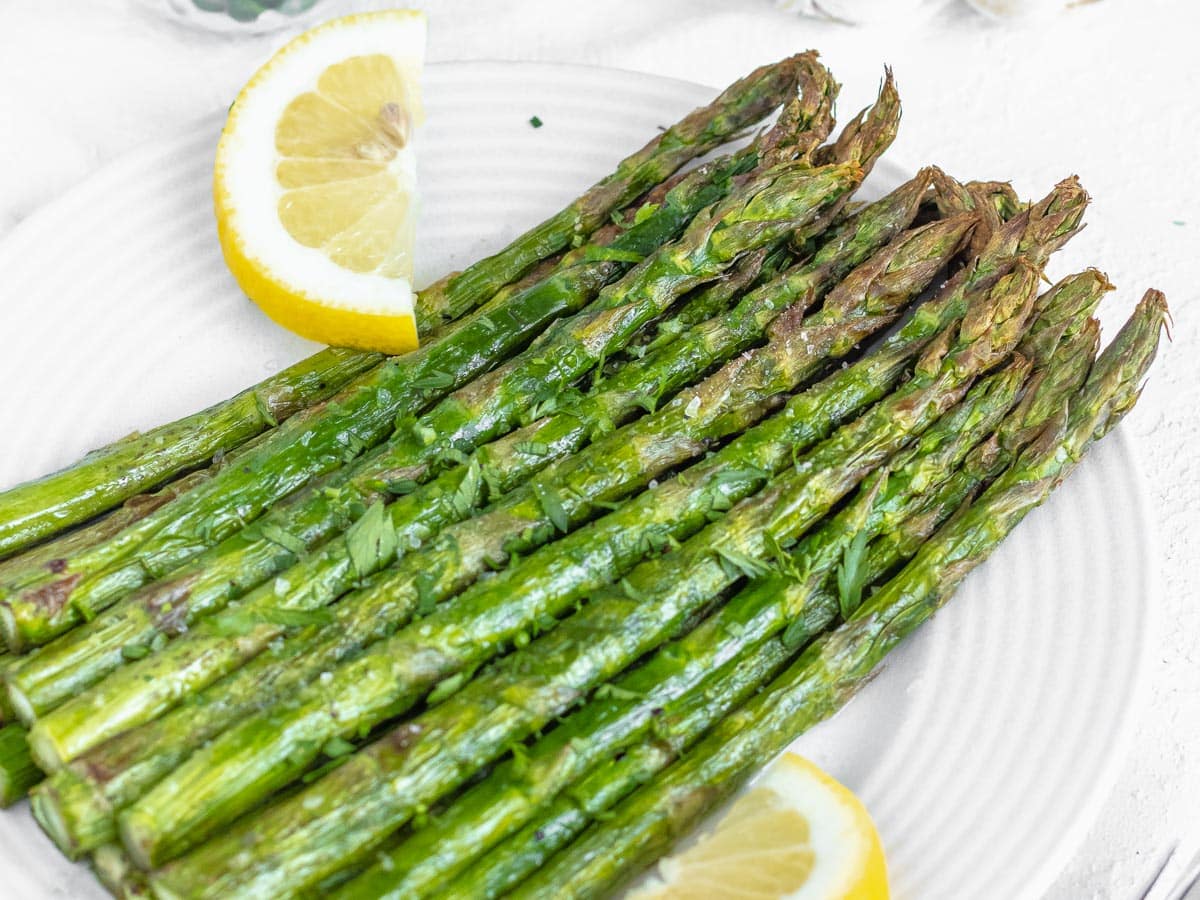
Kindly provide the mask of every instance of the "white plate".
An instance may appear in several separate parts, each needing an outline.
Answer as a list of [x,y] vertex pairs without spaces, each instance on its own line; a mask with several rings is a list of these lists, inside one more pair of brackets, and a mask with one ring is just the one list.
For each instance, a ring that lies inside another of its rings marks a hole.
[[[1139,688],[1156,588],[1143,497],[1128,441],[1118,432],[1096,451],[1045,508],[1036,512],[967,583],[951,607],[892,656],[880,677],[842,713],[797,744],[861,794],[882,830],[898,898],[1038,897],[1081,839],[1123,756]],[[7,388],[0,410],[0,484],[9,484],[71,461],[92,446],[198,409],[311,352],[312,346],[277,329],[238,293],[220,260],[209,207],[210,165],[220,120],[213,118],[189,136],[138,150],[22,224],[0,248],[0,376]],[[626,72],[546,64],[448,63],[428,68],[429,124],[422,149],[423,209],[419,239],[420,281],[468,263],[565,203],[656,130],[714,94],[702,86]],[[102,896],[87,873],[64,862],[22,808],[0,815],[0,876],[7,896]],[[869,184],[873,197],[905,180],[905,171],[884,162]]]

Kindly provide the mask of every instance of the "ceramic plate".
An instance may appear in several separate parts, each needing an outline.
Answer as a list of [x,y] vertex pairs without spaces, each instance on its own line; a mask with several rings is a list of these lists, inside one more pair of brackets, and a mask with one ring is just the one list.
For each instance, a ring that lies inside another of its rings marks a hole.
[[[1077,845],[1116,773],[1136,705],[1155,592],[1146,510],[1131,448],[1120,430],[965,583],[952,605],[891,656],[882,674],[840,714],[795,745],[861,794],[881,829],[898,898],[1038,897]],[[240,294],[220,261],[209,197],[211,160],[221,120],[213,117],[187,136],[136,151],[20,225],[0,247],[0,378],[7,387],[0,408],[0,485],[8,485],[68,463],[93,446],[199,409],[310,353],[314,346],[280,331]],[[429,120],[421,155],[420,283],[503,246],[509,238],[563,205],[656,130],[715,94],[709,87],[619,71],[547,64],[449,63],[429,67],[426,92]],[[104,896],[87,871],[64,862],[21,807],[0,815],[0,872],[8,897]],[[906,179],[908,172],[884,161],[863,193],[875,197]]]

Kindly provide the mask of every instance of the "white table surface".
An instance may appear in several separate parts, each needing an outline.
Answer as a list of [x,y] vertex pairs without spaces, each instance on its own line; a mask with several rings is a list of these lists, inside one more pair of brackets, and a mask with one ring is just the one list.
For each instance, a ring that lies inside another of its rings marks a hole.
[[[1200,70],[1195,50],[1200,31],[1200,4],[1193,0],[1101,0],[1037,25],[992,25],[960,5],[906,26],[848,28],[779,12],[769,0],[424,0],[411,0],[430,13],[430,60],[493,58],[565,61],[613,66],[723,85],[760,63],[815,46],[842,82],[842,116],[871,100],[884,64],[893,65],[904,100],[904,124],[891,155],[907,166],[935,162],[959,177],[1011,179],[1024,196],[1041,196],[1059,178],[1076,172],[1095,198],[1087,230],[1063,251],[1056,272],[1094,264],[1104,269],[1120,289],[1103,304],[1100,317],[1111,327],[1151,284],[1166,291],[1175,313],[1174,343],[1165,349],[1139,407],[1122,426],[1137,439],[1158,520],[1165,588],[1148,695],[1130,755],[1110,797],[1081,849],[1047,896],[1056,900],[1138,897],[1171,847],[1200,835],[1200,572],[1200,426],[1200,358],[1195,349],[1200,323],[1193,309],[1200,280]],[[222,108],[281,36],[225,38],[167,25],[135,0],[3,0],[0,11],[0,238],[27,214],[138,143],[171,135],[205,114]],[[352,0],[322,0],[331,11],[369,6]]]

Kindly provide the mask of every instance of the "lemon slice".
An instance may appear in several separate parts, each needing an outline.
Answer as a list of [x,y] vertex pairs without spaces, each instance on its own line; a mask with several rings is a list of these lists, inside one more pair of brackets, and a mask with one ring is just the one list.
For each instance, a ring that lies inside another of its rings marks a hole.
[[303,336],[332,345],[397,353],[417,347],[412,285],[415,206],[415,131],[423,120],[420,91],[426,31],[425,15],[414,10],[396,10],[343,17],[315,27],[286,44],[252,77],[233,104],[219,142],[214,173],[214,197],[219,236],[226,261],[244,292],[278,323]]
[[854,794],[808,760],[789,753],[773,764],[716,824],[714,829],[686,850],[660,861],[656,873],[639,889],[631,893],[629,900],[734,900],[738,898],[804,900],[886,900],[888,893],[886,866],[879,836],[867,811]]

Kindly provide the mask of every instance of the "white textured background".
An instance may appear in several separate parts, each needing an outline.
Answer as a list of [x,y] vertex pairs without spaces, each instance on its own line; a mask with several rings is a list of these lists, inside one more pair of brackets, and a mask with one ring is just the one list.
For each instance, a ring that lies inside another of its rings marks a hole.
[[[934,161],[961,178],[1010,178],[1023,195],[1040,196],[1063,175],[1077,173],[1095,197],[1089,228],[1062,253],[1055,272],[1095,264],[1121,288],[1101,308],[1102,319],[1113,325],[1148,285],[1165,289],[1175,312],[1174,344],[1165,349],[1141,404],[1125,424],[1138,440],[1161,536],[1165,595],[1147,702],[1128,763],[1084,846],[1048,896],[1054,900],[1137,897],[1172,846],[1200,838],[1200,577],[1194,563],[1200,559],[1200,366],[1196,304],[1200,275],[1200,5],[1196,0],[1100,0],[1038,25],[992,25],[963,7],[952,6],[928,21],[853,29],[781,13],[767,0],[429,0],[410,2],[431,14],[430,59],[508,58],[596,63],[723,85],[761,62],[809,47],[818,48],[843,85],[843,114],[870,101],[885,63],[894,66],[904,100],[904,125],[891,157],[911,167]],[[131,146],[177,132],[202,115],[224,107],[279,37],[229,39],[163,24],[149,0],[2,0],[0,15],[0,237],[23,217]],[[332,10],[367,6],[350,0],[322,0]]]

